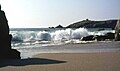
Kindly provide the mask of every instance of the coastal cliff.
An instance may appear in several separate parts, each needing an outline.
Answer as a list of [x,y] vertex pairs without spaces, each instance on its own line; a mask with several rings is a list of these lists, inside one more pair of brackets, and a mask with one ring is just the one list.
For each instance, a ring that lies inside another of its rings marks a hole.
[[117,21],[118,20],[112,20],[98,21],[94,21],[86,19],[87,20],[80,21],[69,25],[65,28],[78,28],[82,27],[87,28],[110,28],[114,29],[116,25]]

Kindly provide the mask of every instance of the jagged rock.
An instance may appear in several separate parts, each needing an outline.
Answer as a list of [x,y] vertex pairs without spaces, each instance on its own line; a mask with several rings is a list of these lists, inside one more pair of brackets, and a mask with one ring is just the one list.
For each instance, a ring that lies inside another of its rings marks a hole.
[[59,25],[54,28],[63,28],[63,26],[61,25]]
[[9,28],[7,19],[5,15],[4,11],[1,10],[1,4],[0,6],[0,59],[20,59],[20,52],[19,52],[15,49],[11,49],[11,43],[12,35],[9,35]]
[[116,25],[115,28],[115,39],[116,41],[120,41],[120,20],[118,20]]
[[94,35],[89,35],[91,36],[82,37],[81,40],[84,41],[90,41],[95,40]]
[[116,37],[114,37],[114,33],[109,32],[104,35],[96,35],[94,38],[98,41],[103,41],[108,40],[112,40]]
[[106,36],[104,35],[96,35],[95,38],[97,41],[104,41],[106,38]]
[[115,33],[107,32],[109,33],[105,34],[106,38],[105,39],[111,40],[115,39],[115,35],[114,37]]

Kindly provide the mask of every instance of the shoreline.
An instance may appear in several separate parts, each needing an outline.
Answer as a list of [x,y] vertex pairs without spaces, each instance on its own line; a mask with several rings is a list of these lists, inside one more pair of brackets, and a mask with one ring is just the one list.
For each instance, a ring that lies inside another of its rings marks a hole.
[[12,60],[8,62],[8,65],[0,66],[0,71],[120,71],[120,51],[118,52],[112,52],[96,53],[51,53],[39,54],[35,55],[31,58],[19,60]]
[[[20,50],[25,50],[25,52],[29,54],[33,52],[40,51],[38,52],[44,51],[49,53],[40,53],[32,54],[34,55],[30,58],[28,57],[24,59],[20,59],[6,60],[0,60],[0,71],[120,71],[120,42],[100,42],[100,43],[76,44],[70,44],[54,46],[50,46],[39,48],[22,49]],[[88,50],[87,49],[91,50],[98,49],[96,50],[105,49],[114,49],[112,48],[117,49],[117,51],[103,52],[94,52],[90,53],[84,52],[86,53],[80,53],[76,51]],[[62,51],[66,51],[66,52],[59,53],[55,52],[53,54],[53,51],[59,51],[57,50]],[[75,52],[77,53],[72,53],[71,50]],[[69,51],[70,51],[68,54],[67,51]]]
[[94,53],[109,52],[113,52],[120,51],[120,42],[96,42],[94,43],[77,44],[73,44],[75,43],[69,44],[60,45],[52,46],[48,46],[40,47],[26,48],[21,48],[17,49],[21,52],[22,60],[24,58],[28,58],[33,56],[34,55],[38,54],[42,53],[40,54],[45,53]]

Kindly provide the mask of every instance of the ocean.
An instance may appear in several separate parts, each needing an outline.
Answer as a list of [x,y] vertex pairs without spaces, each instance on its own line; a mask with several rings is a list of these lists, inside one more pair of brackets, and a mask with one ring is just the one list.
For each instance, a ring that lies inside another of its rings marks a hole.
[[[16,49],[21,52],[21,57],[24,58],[30,57],[35,54],[40,53],[45,53],[60,52],[64,51],[65,53],[64,49],[63,49],[55,50],[57,49],[50,46],[54,46],[67,45],[70,44],[80,44],[84,45],[81,43],[89,43],[86,41],[81,41],[80,39],[83,37],[91,35],[104,35],[109,32],[115,33],[115,31],[110,28],[103,28],[105,29],[99,28],[73,28],[75,29],[68,28],[66,29],[62,28],[64,29],[48,28],[11,28],[10,30],[10,34],[12,34],[13,38],[12,37],[11,45],[13,49]],[[95,41],[88,41],[91,42],[97,42]],[[73,48],[72,50],[70,50],[72,53]],[[58,47],[56,48],[58,49]],[[103,30],[100,30],[101,29]],[[67,50],[66,51],[67,53]]]
[[64,44],[68,42],[71,43],[70,41],[72,40],[76,41],[74,40],[78,41],[79,40],[80,42],[81,37],[83,37],[91,35],[104,35],[109,32],[115,33],[114,32],[114,30],[112,30],[109,28],[103,29],[105,30],[97,31],[101,28],[84,28],[70,29],[71,28],[67,29],[62,29],[46,28],[11,28],[10,31],[10,35],[11,33],[13,37],[12,40],[12,45],[11,43],[12,47],[16,48],[14,47],[21,47],[21,48],[23,47],[35,45],[44,46],[51,45],[55,45]]

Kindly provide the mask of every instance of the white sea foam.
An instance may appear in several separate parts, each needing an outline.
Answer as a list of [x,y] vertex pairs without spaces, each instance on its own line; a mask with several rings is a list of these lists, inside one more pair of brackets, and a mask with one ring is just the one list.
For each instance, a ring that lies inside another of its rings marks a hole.
[[50,41],[51,40],[51,36],[49,32],[43,31],[39,31],[41,32],[37,33],[36,40],[46,41]]
[[101,31],[96,31],[92,32],[94,31],[89,31],[85,28],[79,28],[77,29],[64,29],[60,30],[48,31],[11,31],[11,33],[13,36],[12,43],[14,43],[13,46],[15,43],[15,47],[17,44],[17,46],[23,44],[24,42],[24,45],[28,45],[29,43],[29,45],[33,44],[31,45],[40,44],[48,44],[48,42],[42,42],[45,41],[49,41],[50,44],[56,43],[60,44],[63,43],[74,42],[70,40],[74,40],[73,39],[77,41],[77,43],[81,41],[78,41],[82,38],[80,37],[83,37],[91,35],[104,35],[109,32],[115,32],[111,30],[112,31],[107,30]]
[[79,38],[84,37],[90,35],[88,30],[84,28],[80,28],[75,30],[72,32],[72,38],[75,39],[81,39]]

